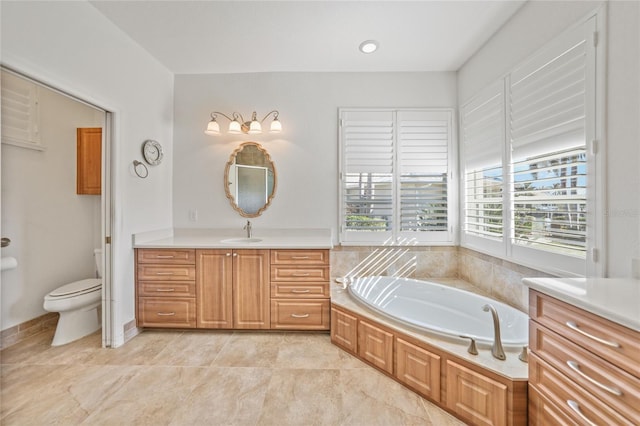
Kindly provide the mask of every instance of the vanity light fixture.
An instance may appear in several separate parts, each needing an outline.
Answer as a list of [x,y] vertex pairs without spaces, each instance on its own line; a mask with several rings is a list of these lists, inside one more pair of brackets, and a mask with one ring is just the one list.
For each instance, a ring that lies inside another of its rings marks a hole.
[[378,48],[379,44],[377,41],[373,40],[365,40],[359,45],[359,49],[362,53],[369,54],[375,52]]
[[211,113],[211,119],[204,134],[213,135],[221,135],[220,126],[216,119],[218,115],[222,116],[230,121],[227,132],[230,134],[239,134],[243,133],[248,134],[258,134],[262,133],[262,123],[271,115],[273,115],[273,120],[270,125],[269,133],[278,133],[282,131],[282,125],[278,118],[280,113],[276,109],[266,114],[262,120],[257,120],[257,113],[253,111],[251,120],[245,121],[241,114],[234,111],[230,117],[223,113],[215,111]]

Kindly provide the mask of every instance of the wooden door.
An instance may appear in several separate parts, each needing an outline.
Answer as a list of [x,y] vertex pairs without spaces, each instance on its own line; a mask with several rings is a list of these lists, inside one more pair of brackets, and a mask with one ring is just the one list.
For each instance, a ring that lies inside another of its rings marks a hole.
[[229,329],[233,328],[233,317],[232,313],[233,307],[233,252],[229,248],[219,250],[196,250],[196,262],[197,328],[222,328]]
[[248,250],[233,250],[233,323],[235,329],[270,329],[270,273],[269,250]]
[[102,151],[101,147],[102,137],[102,128],[77,128],[77,194],[90,195],[101,195],[101,173]]

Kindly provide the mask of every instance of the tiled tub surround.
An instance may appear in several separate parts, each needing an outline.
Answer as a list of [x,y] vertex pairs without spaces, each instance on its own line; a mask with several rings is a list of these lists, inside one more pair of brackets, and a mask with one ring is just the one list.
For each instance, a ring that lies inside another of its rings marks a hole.
[[[431,279],[461,279],[475,286],[469,290],[506,303],[524,312],[528,312],[528,288],[522,284],[523,277],[548,277],[545,273],[471,250],[466,248],[454,246],[426,246],[422,247],[404,247],[407,251],[401,258],[385,271],[381,271],[375,275],[393,275],[398,265],[402,265],[415,256],[415,271],[406,277],[429,281]],[[336,246],[331,251],[331,275],[333,280],[343,276],[354,270],[358,270],[358,266],[375,251],[391,250],[391,247],[365,246]]]

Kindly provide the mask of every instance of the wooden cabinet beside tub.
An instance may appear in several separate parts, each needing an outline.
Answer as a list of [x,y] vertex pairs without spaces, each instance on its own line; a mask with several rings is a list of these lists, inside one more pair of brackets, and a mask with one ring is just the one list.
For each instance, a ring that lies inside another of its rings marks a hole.
[[329,251],[321,249],[304,250],[234,249],[140,249],[136,250],[136,308],[137,326],[142,327],[170,328],[315,330],[329,330]]
[[271,328],[282,330],[329,330],[330,318],[329,267],[329,250],[271,250]]
[[482,368],[452,354],[378,323],[337,305],[331,305],[331,339],[332,343],[351,353],[394,379],[415,392],[472,425],[514,426],[527,424],[527,380],[513,380]]
[[598,424],[640,425],[640,333],[534,290],[530,290],[530,347],[532,351],[529,364],[530,392],[533,396],[529,403],[529,413],[532,425],[546,425],[549,419],[563,419],[568,424]]

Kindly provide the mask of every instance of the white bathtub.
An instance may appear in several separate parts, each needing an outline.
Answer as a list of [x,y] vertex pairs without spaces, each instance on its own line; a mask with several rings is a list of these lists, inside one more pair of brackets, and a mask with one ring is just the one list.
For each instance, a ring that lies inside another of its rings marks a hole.
[[491,304],[496,308],[500,321],[502,345],[506,349],[519,349],[528,344],[528,315],[503,303],[463,290],[430,282],[404,278],[382,277],[362,277],[353,279],[348,288],[350,293],[355,300],[382,314],[419,330],[462,341],[458,336],[463,335],[475,338],[479,345],[486,347],[492,345],[494,337],[492,313],[483,311],[482,307],[486,304]]

